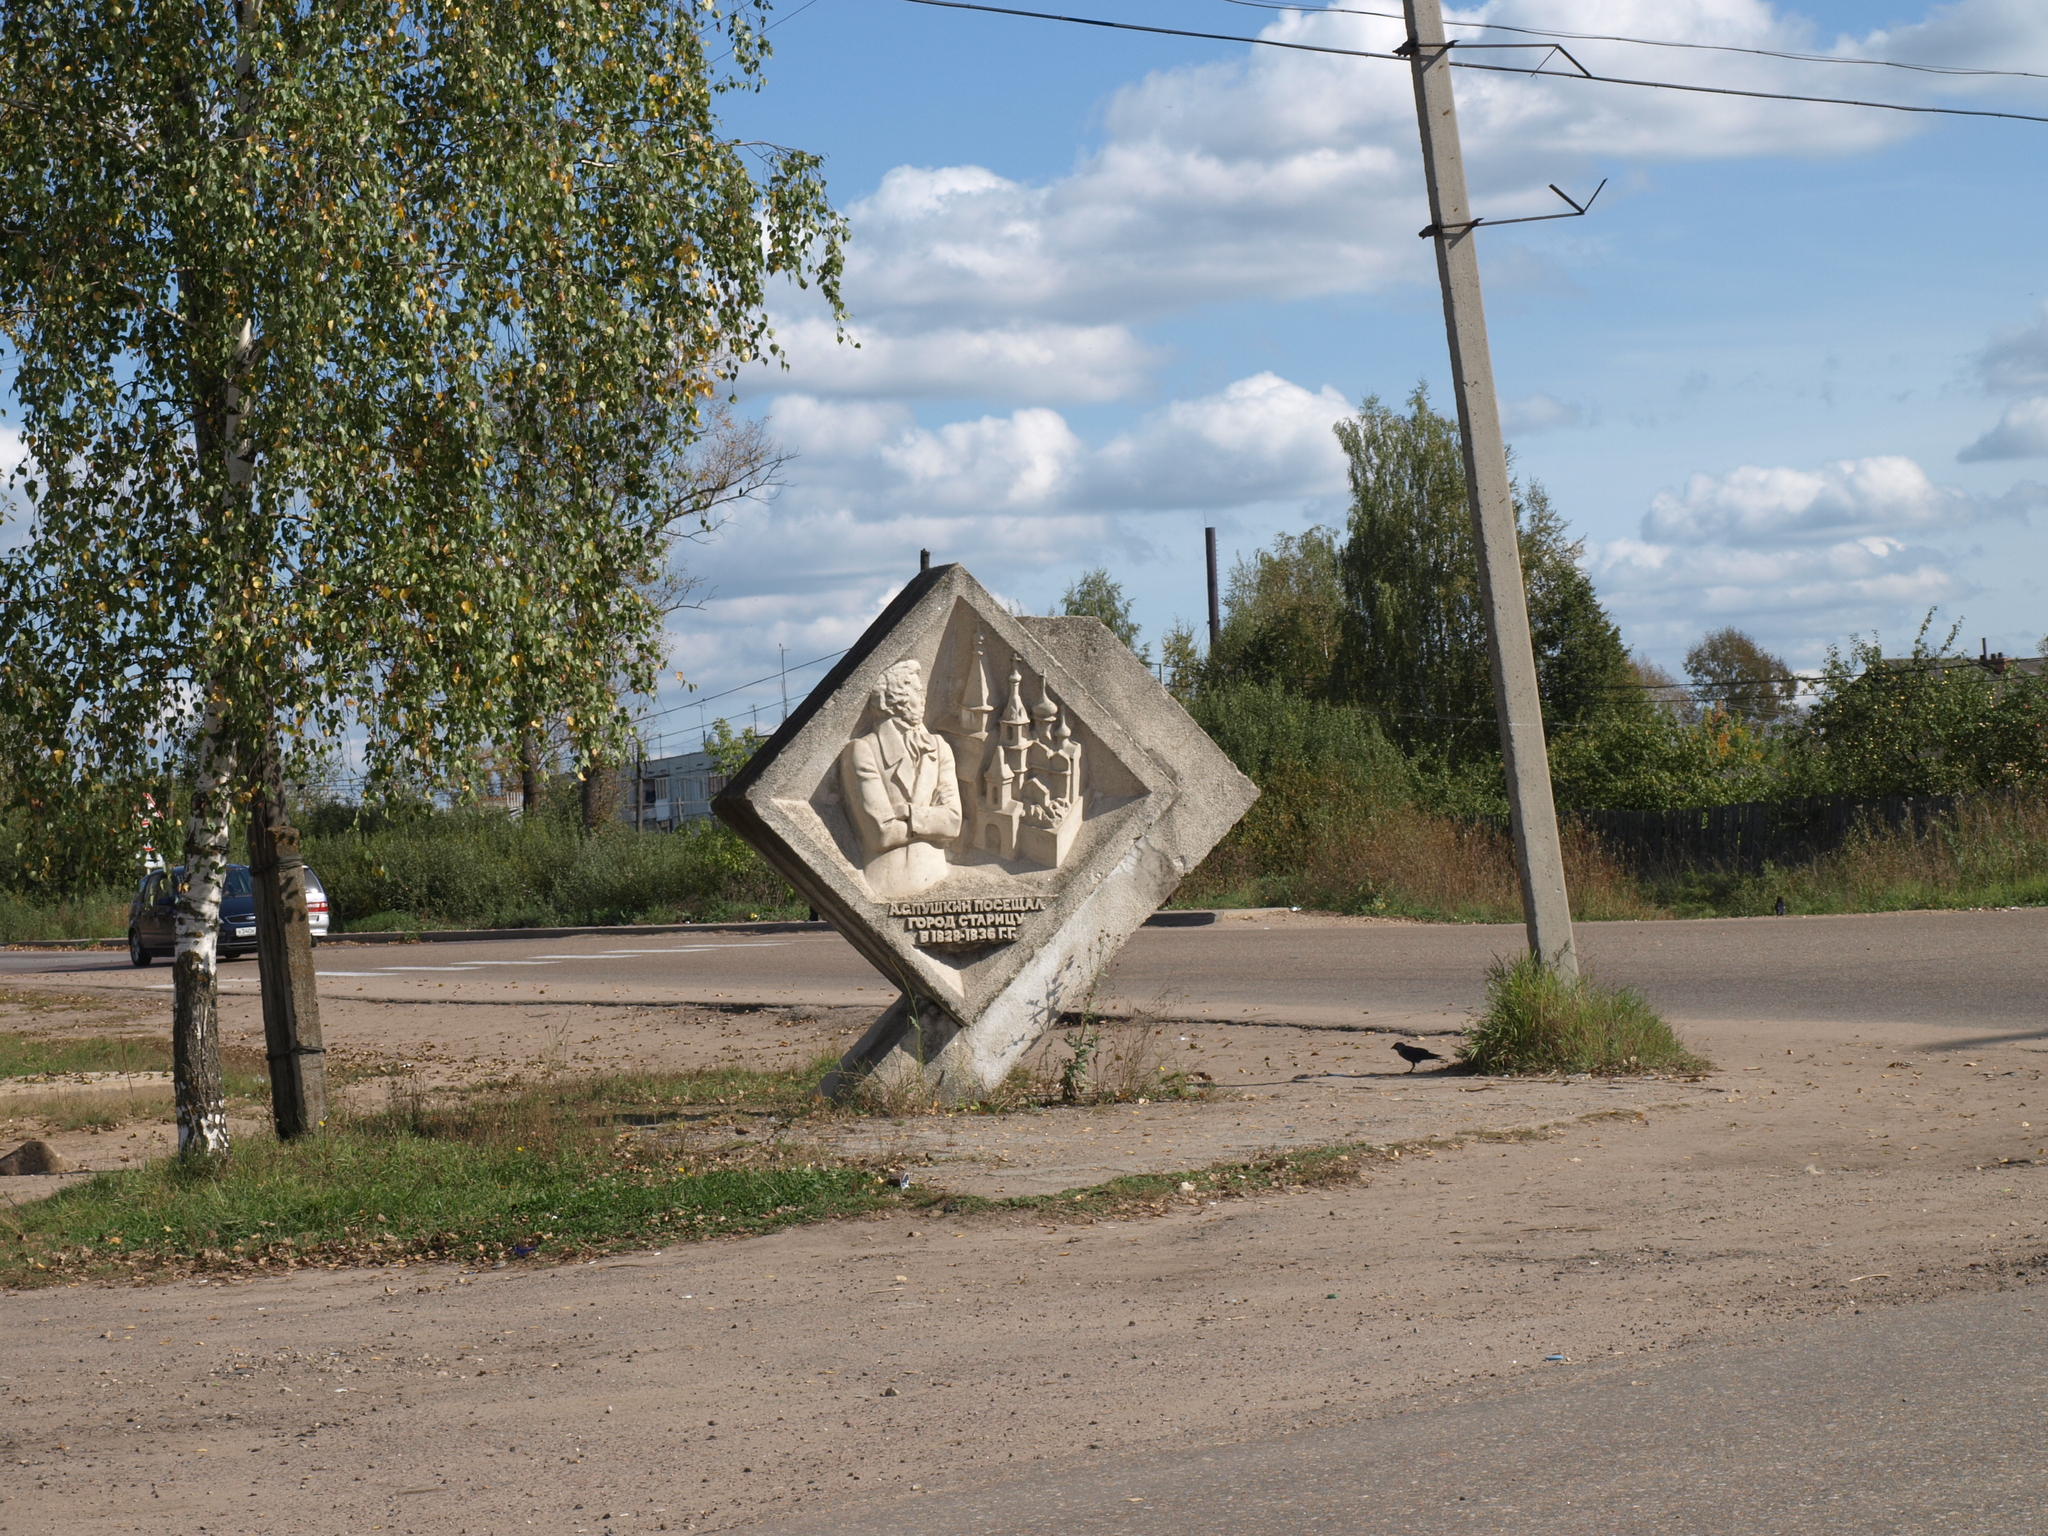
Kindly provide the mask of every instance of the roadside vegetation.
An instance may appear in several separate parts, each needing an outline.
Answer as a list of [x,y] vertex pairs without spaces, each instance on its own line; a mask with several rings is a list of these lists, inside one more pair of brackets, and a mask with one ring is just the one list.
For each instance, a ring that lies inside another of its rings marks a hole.
[[2048,905],[2048,797],[2014,794],[1965,799],[1921,828],[1860,825],[1840,847],[1806,864],[1768,869],[1752,876],[1690,870],[1646,885],[1655,899],[1675,916],[1770,916],[1783,899],[1788,913],[1811,914]]
[[439,812],[423,804],[367,810],[329,805],[307,817],[306,856],[329,891],[332,919],[341,929],[486,928],[802,918],[808,910],[764,862],[721,823],[698,821],[670,834],[642,834],[617,821],[585,830],[572,779],[557,779],[533,814],[518,817],[482,810]]
[[[356,1074],[322,1133],[283,1145],[265,1130],[239,1134],[231,1158],[169,1157],[131,1171],[110,1172],[0,1215],[0,1284],[32,1284],[58,1277],[152,1275],[437,1259],[473,1263],[545,1260],[704,1237],[747,1234],[897,1205],[921,1208],[935,1197],[903,1188],[898,1165],[830,1150],[833,1133],[853,1122],[939,1113],[990,1114],[1201,1095],[1203,1080],[1163,1070],[1160,1021],[1081,1018],[984,1100],[943,1110],[916,1093],[854,1094],[842,1105],[821,1101],[817,1089],[837,1060],[828,1056],[791,1069],[565,1076],[550,1068],[536,1081],[433,1091],[403,1068]],[[4,1129],[17,1138],[52,1130],[102,1129],[170,1118],[170,1091],[84,1091],[53,1080],[49,1093],[5,1099]],[[0,1034],[0,1080],[89,1071],[166,1070],[168,1047],[147,1037],[47,1039]],[[259,1055],[226,1052],[230,1111],[257,1119],[268,1097]],[[1123,1181],[1121,1199],[1156,1183]]]
[[1641,994],[1629,987],[1608,987],[1587,975],[1568,978],[1526,954],[1511,961],[1497,961],[1489,968],[1486,1003],[1458,1050],[1459,1060],[1473,1071],[1489,1075],[1579,1073],[1612,1076],[1659,1073],[1694,1073],[1709,1070],[1710,1064],[1687,1049]]
[[115,936],[125,932],[129,891],[88,887],[73,895],[39,898],[37,893],[0,889],[0,944],[30,940],[89,939]]
[[[10,1031],[0,1033],[0,1082],[16,1088],[0,1102],[0,1152],[28,1136],[54,1131],[109,1131],[124,1125],[171,1119],[171,1042],[159,1035],[52,1037]],[[228,1105],[237,1114],[268,1115],[268,1068],[261,1051],[229,1047],[222,1052],[222,1079]],[[114,1087],[78,1083],[77,1078],[86,1073],[136,1075],[145,1080]]]
[[[1538,672],[1575,915],[1590,919],[1803,913],[2029,904],[2048,899],[2048,677],[2017,666],[1981,667],[1928,625],[1889,658],[1875,637],[1852,637],[1804,679],[1740,630],[1714,630],[1687,651],[1683,679],[1630,654],[1580,563],[1583,550],[1539,484],[1516,488]],[[1175,905],[1278,905],[1444,921],[1516,921],[1520,915],[1456,430],[1419,389],[1400,411],[1373,399],[1338,432],[1351,464],[1352,505],[1344,526],[1281,536],[1230,571],[1220,641],[1203,654],[1186,624],[1157,640],[1167,685],[1262,791],[1262,799],[1177,892]],[[336,930],[546,926],[803,916],[804,908],[777,875],[719,823],[640,835],[612,816],[608,775],[548,774],[554,751],[533,748],[470,779],[523,784],[523,814],[467,808],[396,777],[372,803],[302,807],[308,857],[328,886]],[[120,934],[128,890],[107,888],[108,871],[134,867],[145,835],[167,847],[187,807],[174,783],[103,785],[99,798],[38,799],[29,780],[17,782],[0,838],[16,855],[0,872],[0,940]],[[1875,821],[1817,859],[1759,870],[1641,868],[1574,817],[1574,811],[1686,809],[1816,798],[1953,797],[1956,808],[1899,830]],[[1062,610],[1096,617],[1148,658],[1120,585],[1099,567],[1069,586]],[[718,722],[712,748],[734,773],[759,739]]]
[[589,1077],[429,1102],[401,1086],[383,1109],[341,1117],[322,1135],[283,1145],[265,1134],[241,1135],[228,1159],[168,1158],[133,1171],[106,1173],[0,1215],[0,1286],[29,1287],[86,1280],[145,1283],[195,1275],[442,1262],[472,1267],[542,1264],[886,1212],[1009,1215],[1062,1223],[1157,1214],[1237,1197],[1355,1183],[1382,1163],[1537,1133],[1473,1134],[1392,1144],[1355,1143],[1293,1149],[1176,1172],[1127,1176],[1050,1195],[993,1200],[933,1190],[890,1159],[834,1154],[817,1133],[853,1112],[821,1105],[810,1095],[827,1061],[795,1071]]

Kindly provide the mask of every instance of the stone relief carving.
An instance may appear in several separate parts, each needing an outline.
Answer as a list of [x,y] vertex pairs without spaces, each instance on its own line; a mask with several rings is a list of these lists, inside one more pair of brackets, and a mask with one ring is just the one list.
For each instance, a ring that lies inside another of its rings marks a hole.
[[924,723],[926,692],[919,662],[905,659],[887,669],[871,697],[871,707],[881,717],[870,730],[850,740],[839,762],[842,793],[865,856],[863,875],[876,896],[888,899],[910,896],[944,879],[950,869],[945,850],[958,839],[961,828],[961,806],[954,755],[944,738],[930,731]]
[[1049,869],[1059,868],[1069,854],[1084,814],[1083,752],[1044,678],[1038,680],[1038,702],[1026,709],[1022,663],[1013,655],[1007,678],[1007,698],[991,740],[988,716],[996,711],[991,700],[985,633],[977,628],[974,655],[964,673],[957,713],[959,760],[971,769],[963,778],[962,801],[969,807],[968,846]]
[[[1060,869],[1072,850],[1087,809],[1082,747],[1046,679],[1029,677],[1020,656],[1010,655],[1001,706],[995,700],[986,634],[977,627],[973,655],[960,674],[950,731],[932,729],[927,720],[927,689],[919,661],[905,658],[887,669],[869,701],[875,724],[851,738],[839,759],[839,789],[861,846],[863,877],[876,897],[895,902],[938,885],[958,864],[993,860],[1046,870]],[[979,942],[1006,942],[1014,933],[975,933]]]

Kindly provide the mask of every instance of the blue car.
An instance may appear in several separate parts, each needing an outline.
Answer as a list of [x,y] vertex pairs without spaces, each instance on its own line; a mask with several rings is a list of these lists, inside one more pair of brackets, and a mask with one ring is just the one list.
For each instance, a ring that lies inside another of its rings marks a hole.
[[[175,894],[184,882],[185,870],[181,867],[155,871],[143,877],[131,902],[127,935],[131,965],[148,967],[155,958],[174,956],[176,940]],[[221,959],[246,957],[255,953],[257,932],[252,878],[248,866],[233,863],[228,865],[219,918],[217,953]],[[309,866],[304,870],[309,924],[315,942],[328,933],[329,907],[326,892],[314,871]]]

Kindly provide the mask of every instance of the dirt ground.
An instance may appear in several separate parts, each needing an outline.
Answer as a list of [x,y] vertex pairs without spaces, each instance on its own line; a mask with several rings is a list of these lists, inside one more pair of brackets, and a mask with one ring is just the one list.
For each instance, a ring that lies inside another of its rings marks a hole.
[[[1160,1022],[1160,1046],[1220,1086],[1210,1101],[844,1123],[839,1145],[898,1158],[931,1187],[991,1194],[1057,1190],[1128,1170],[1171,1170],[1287,1143],[1436,1141],[1341,1187],[1214,1203],[1198,1193],[1150,1219],[1062,1224],[1020,1216],[853,1220],[576,1266],[472,1271],[436,1265],[121,1289],[87,1286],[3,1295],[0,1533],[195,1530],[219,1533],[722,1530],[825,1507],[867,1512],[881,1529],[892,1506],[1115,1450],[1236,1440],[1523,1388],[1550,1374],[1637,1360],[1646,1370],[1706,1342],[1784,1338],[1806,1319],[1975,1290],[2029,1288],[2048,1270],[2042,1172],[2048,1165],[2047,1045],[2033,1033],[1991,1042],[1828,1024],[1693,1023],[1686,1034],[1718,1067],[1702,1082],[1515,1082],[1402,1071],[1384,1032]],[[414,1062],[429,1080],[468,1080],[541,1068],[807,1059],[844,1044],[866,1019],[862,1011],[360,1003],[327,1001],[329,1029],[370,1062]],[[33,1004],[15,989],[0,1027],[107,1032],[106,1011]],[[54,1140],[88,1166],[111,1167],[160,1143],[130,1127]],[[229,1040],[261,1038],[252,999],[226,1000]]]

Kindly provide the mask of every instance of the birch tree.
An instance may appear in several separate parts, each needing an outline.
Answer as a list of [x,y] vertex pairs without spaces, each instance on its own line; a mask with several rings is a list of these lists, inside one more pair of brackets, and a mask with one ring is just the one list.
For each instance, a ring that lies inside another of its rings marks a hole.
[[[645,467],[694,435],[723,378],[775,352],[764,300],[778,278],[820,285],[836,310],[841,230],[811,155],[727,139],[713,111],[719,91],[761,83],[760,0],[186,0],[9,0],[0,13],[0,303],[13,405],[30,457],[14,481],[27,535],[0,563],[0,695],[25,792],[56,797],[183,764],[192,790],[173,999],[181,1149],[223,1153],[212,950],[230,813],[250,770],[310,738],[360,733],[374,774],[419,774],[518,735],[522,716],[562,718],[585,757],[619,747],[626,731],[614,684],[646,689],[662,659],[653,607],[620,573],[642,563],[665,492]],[[516,494],[537,421],[563,425],[589,472],[540,502]]]

